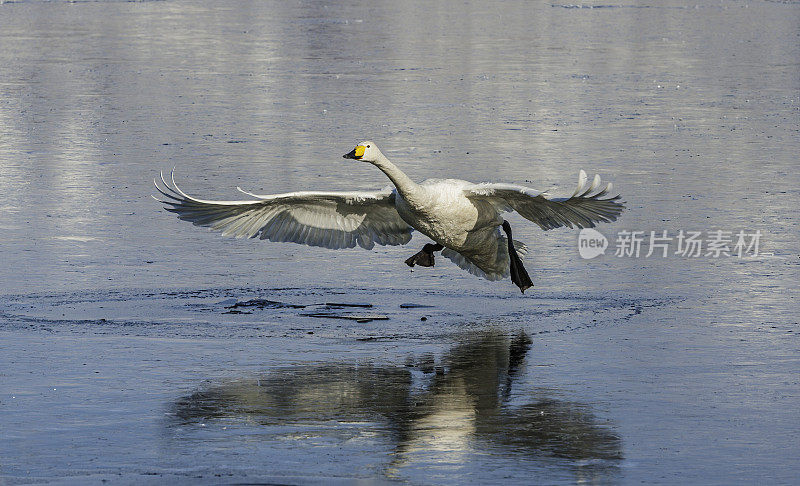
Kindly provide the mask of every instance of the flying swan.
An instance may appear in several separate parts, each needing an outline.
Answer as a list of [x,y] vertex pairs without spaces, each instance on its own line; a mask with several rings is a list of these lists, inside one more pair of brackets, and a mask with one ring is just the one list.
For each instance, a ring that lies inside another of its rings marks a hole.
[[402,245],[410,242],[412,230],[416,230],[434,240],[404,262],[410,266],[433,267],[436,251],[470,273],[493,281],[509,276],[523,293],[533,285],[522,263],[527,248],[523,243],[513,240],[510,225],[500,216],[503,211],[514,211],[546,230],[562,226],[582,228],[594,227],[596,223],[615,221],[624,207],[618,196],[610,196],[611,184],[603,186],[597,174],[589,185],[586,173],[581,169],[577,188],[570,197],[556,197],[519,185],[500,183],[474,183],[453,179],[429,179],[418,185],[387,159],[373,142],[364,141],[342,157],[371,163],[387,175],[394,186],[380,191],[328,192],[306,191],[272,195],[258,195],[236,188],[255,199],[243,201],[223,201],[203,200],[187,195],[176,185],[173,172],[170,186],[161,174],[160,181],[154,180],[156,188],[167,200],[156,199],[183,220],[221,232],[225,236],[258,238],[278,242],[292,242],[334,249],[360,247],[371,250],[374,245]]

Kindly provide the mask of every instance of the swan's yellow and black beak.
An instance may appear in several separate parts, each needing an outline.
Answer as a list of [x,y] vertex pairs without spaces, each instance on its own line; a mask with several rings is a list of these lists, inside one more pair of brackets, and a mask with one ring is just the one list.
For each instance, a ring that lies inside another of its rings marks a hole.
[[363,157],[365,151],[365,147],[361,145],[358,145],[350,152],[342,156],[345,158],[359,160]]

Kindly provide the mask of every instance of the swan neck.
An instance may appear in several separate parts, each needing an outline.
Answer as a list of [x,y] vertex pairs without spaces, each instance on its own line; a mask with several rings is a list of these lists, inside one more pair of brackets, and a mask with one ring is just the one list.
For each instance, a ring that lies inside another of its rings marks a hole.
[[381,153],[379,157],[373,164],[385,173],[402,195],[407,196],[415,192],[418,187],[418,185],[414,182],[404,173],[392,163]]

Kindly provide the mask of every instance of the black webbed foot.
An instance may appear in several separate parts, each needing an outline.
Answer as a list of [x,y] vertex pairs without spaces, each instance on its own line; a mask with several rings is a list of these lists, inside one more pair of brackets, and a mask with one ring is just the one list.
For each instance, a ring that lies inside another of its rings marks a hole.
[[506,232],[508,245],[508,251],[510,262],[511,281],[518,286],[522,293],[529,288],[533,287],[533,284],[514,247],[510,224],[505,220],[502,225],[503,230]]
[[443,246],[439,244],[429,244],[424,245],[422,250],[406,260],[405,263],[410,267],[417,265],[425,267],[433,267],[435,264],[434,252],[442,250]]

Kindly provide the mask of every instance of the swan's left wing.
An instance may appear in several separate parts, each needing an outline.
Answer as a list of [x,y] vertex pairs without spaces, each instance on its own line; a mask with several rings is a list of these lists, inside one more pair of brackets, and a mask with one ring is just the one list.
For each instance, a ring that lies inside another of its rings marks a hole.
[[545,230],[556,228],[562,226],[583,228],[593,227],[599,222],[610,222],[616,220],[624,208],[619,195],[611,196],[612,183],[602,186],[599,175],[595,176],[591,184],[587,184],[587,175],[582,169],[579,176],[578,187],[570,197],[552,197],[545,192],[541,192],[520,185],[497,183],[484,183],[467,186],[464,190],[468,198],[483,199],[492,202],[498,209],[509,211],[514,210],[527,219],[535,223]]
[[160,185],[154,180],[157,189],[166,199],[156,199],[166,205],[166,209],[177,214],[180,219],[221,232],[225,236],[259,238],[279,242],[292,242],[334,249],[360,247],[371,250],[375,243],[382,245],[401,245],[410,241],[412,228],[401,219],[394,206],[394,193],[389,189],[372,192],[299,192],[262,196],[245,193],[257,199],[244,201],[223,201],[203,200],[187,195],[175,184],[174,173],[169,185],[161,174]]

